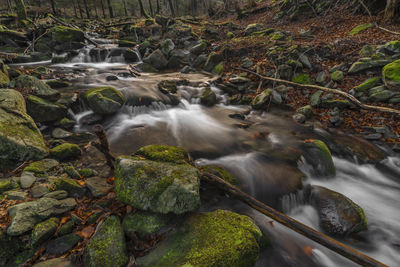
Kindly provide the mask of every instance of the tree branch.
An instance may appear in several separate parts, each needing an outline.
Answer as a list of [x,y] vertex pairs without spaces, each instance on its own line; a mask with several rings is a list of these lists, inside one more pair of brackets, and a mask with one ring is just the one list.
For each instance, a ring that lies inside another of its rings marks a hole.
[[305,88],[311,88],[331,93],[342,96],[347,99],[358,107],[365,110],[369,110],[382,112],[400,116],[400,110],[393,109],[391,108],[368,105],[364,104],[357,99],[357,98],[350,94],[336,89],[333,89],[316,85],[309,85],[301,84],[285,80],[274,78],[263,76],[252,71],[242,68],[236,68],[236,69],[250,73],[262,79],[267,80],[273,81],[290,85]]

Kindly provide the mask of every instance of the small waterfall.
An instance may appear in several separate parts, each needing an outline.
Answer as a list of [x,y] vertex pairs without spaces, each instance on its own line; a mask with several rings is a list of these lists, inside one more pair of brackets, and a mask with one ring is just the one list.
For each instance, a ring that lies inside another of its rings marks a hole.
[[281,200],[281,205],[283,213],[287,214],[288,213],[293,210],[301,206],[306,204],[306,202],[303,189],[302,191],[301,189],[300,191],[283,196]]

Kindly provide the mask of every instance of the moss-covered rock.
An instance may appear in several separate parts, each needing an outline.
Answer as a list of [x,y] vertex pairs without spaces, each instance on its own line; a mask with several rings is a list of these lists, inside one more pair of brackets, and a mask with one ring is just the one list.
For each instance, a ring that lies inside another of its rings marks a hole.
[[158,85],[159,90],[164,93],[167,94],[172,93],[170,94],[175,94],[177,91],[178,90],[177,85],[177,81],[171,80],[162,80]]
[[343,80],[344,78],[344,73],[342,71],[338,70],[334,71],[331,75],[331,77],[332,81],[339,82]]
[[301,114],[305,116],[306,118],[310,118],[313,114],[313,113],[311,105],[307,105],[302,107],[301,107],[296,110],[296,112]]
[[225,63],[221,62],[219,63],[213,68],[212,73],[219,75],[221,75],[223,73],[224,69],[224,64]]
[[65,117],[68,113],[67,108],[63,105],[56,103],[54,103],[33,95],[30,95],[26,100],[27,110],[29,115],[37,122],[41,122],[46,123],[59,120]]
[[205,88],[201,95],[200,100],[202,105],[210,107],[211,106],[215,105],[217,101],[217,97],[215,93],[212,91],[210,87],[206,87],[208,88]]
[[125,96],[119,91],[111,87],[99,87],[101,88],[96,88],[88,90],[84,95],[84,98],[89,107],[96,113],[102,115],[108,115],[116,113],[121,107],[125,104],[126,100]]
[[68,176],[74,179],[78,179],[82,177],[81,176],[79,172],[72,166],[68,165],[69,166],[64,166],[64,172],[68,174]]
[[174,212],[172,213],[180,214],[197,209],[200,205],[199,186],[199,174],[197,169],[187,164],[177,164],[144,160],[133,157],[123,156],[116,159],[115,168],[115,190],[118,200],[133,207],[143,210],[149,210],[154,212],[165,213]]
[[321,227],[327,232],[332,235],[337,235],[344,236],[367,229],[367,221],[363,209],[356,204],[352,200],[341,194],[323,187],[317,186],[311,186],[307,189],[309,190],[310,203],[316,207],[319,217]]
[[96,175],[98,173],[94,170],[89,168],[85,168],[81,169],[78,171],[81,176],[85,178],[91,177]]
[[57,91],[53,89],[48,85],[35,77],[26,75],[20,75],[12,82],[15,88],[24,89],[30,89],[33,91],[33,95],[50,101],[57,101],[60,97],[60,93]]
[[374,60],[370,59],[365,61],[360,61],[353,63],[348,72],[350,74],[355,74],[371,69],[379,68],[384,66],[390,63],[392,61],[384,59],[380,59]]
[[385,84],[390,90],[395,91],[400,91],[400,60],[397,60],[385,66],[382,71],[383,79],[383,80]]
[[145,257],[137,259],[139,265],[144,267],[151,266],[164,267],[171,266],[197,266],[201,267],[210,266],[227,266],[231,267],[242,266],[254,266],[257,259],[262,241],[262,234],[259,229],[249,217],[237,214],[230,211],[218,210],[213,212],[193,215],[188,219],[180,229],[168,235],[164,241],[152,252]]
[[2,193],[10,189],[12,189],[13,186],[11,180],[9,179],[0,179],[0,193]]
[[214,52],[211,52],[208,57],[205,63],[204,68],[206,71],[211,72],[214,70],[214,69],[223,59],[222,55],[218,54]]
[[183,164],[188,163],[189,159],[188,154],[186,150],[180,147],[173,146],[159,145],[149,145],[141,148],[134,154],[142,156],[149,160],[163,162],[167,162],[179,164]]
[[293,77],[292,82],[294,82],[302,84],[312,84],[312,83],[311,79],[309,75],[305,73],[300,73],[302,74],[298,74]]
[[315,175],[320,176],[327,177],[332,176],[336,174],[336,170],[333,162],[331,153],[329,149],[323,141],[317,140],[307,140],[301,144],[301,148],[303,152],[303,155],[308,163],[313,167],[313,171]]
[[46,221],[40,223],[35,226],[32,232],[31,239],[31,245],[35,247],[50,239],[55,233],[57,229],[59,223],[59,219],[57,218],[51,218],[47,220],[44,220]]
[[4,88],[8,86],[10,82],[9,76],[1,70],[0,71],[0,88]]
[[69,87],[73,85],[69,82],[60,80],[50,80],[45,83],[51,87],[51,88],[55,89]]
[[56,43],[61,44],[75,42],[84,42],[84,33],[80,30],[74,28],[63,26],[56,26],[51,29],[51,34],[53,39]]
[[247,25],[247,26],[245,30],[245,35],[251,35],[253,33],[262,31],[264,27],[263,26],[262,24],[251,24]]
[[272,94],[273,93],[271,89],[266,89],[260,94],[255,97],[251,103],[252,108],[257,110],[266,108],[269,104],[271,100]]
[[381,81],[380,77],[373,77],[368,79],[359,85],[354,88],[355,92],[358,93],[364,93],[368,91],[370,89],[374,87],[379,84],[380,80]]
[[62,161],[75,158],[80,156],[82,153],[82,152],[79,146],[75,144],[65,143],[53,148],[52,148],[50,152],[53,157],[57,159]]
[[159,49],[157,49],[147,57],[143,59],[143,62],[148,64],[154,68],[158,70],[162,70],[166,68],[168,64],[168,60],[167,59],[164,55],[162,51]]
[[133,234],[137,234],[140,238],[144,238],[150,235],[155,233],[165,226],[168,222],[170,220],[170,216],[156,213],[136,212],[138,213],[130,214],[126,215],[124,219],[122,224],[124,231],[127,236],[131,236]]
[[199,55],[204,52],[205,52],[207,48],[207,44],[206,42],[202,42],[194,46],[189,50],[190,52],[191,53],[195,55]]
[[55,169],[59,164],[60,163],[56,160],[52,159],[42,159],[44,160],[37,161],[30,164],[26,167],[24,168],[24,172],[30,172],[36,174],[34,175],[39,175],[47,173]]
[[69,196],[76,197],[82,197],[85,193],[86,190],[82,187],[73,179],[60,177],[60,178],[57,179],[54,184],[54,190],[62,190],[68,192]]
[[125,240],[124,233],[119,220],[117,216],[109,216],[103,223],[98,230],[90,240],[87,245],[85,251],[84,258],[84,262],[85,266],[92,267],[102,266],[107,267],[125,267],[129,260]]
[[236,179],[227,171],[223,167],[215,165],[204,165],[206,166],[201,166],[200,169],[203,172],[207,172],[215,175],[219,177],[229,183],[234,184],[236,183]]
[[26,112],[25,102],[23,96],[17,91],[9,89],[0,89],[0,170],[7,168],[13,168],[20,162],[32,160],[38,160],[44,158],[48,153],[48,149],[45,144],[42,135],[32,119]]

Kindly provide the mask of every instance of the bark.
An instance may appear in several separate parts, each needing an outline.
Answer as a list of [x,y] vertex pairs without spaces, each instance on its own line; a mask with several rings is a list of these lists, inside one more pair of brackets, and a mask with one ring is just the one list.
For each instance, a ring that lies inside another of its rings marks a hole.
[[57,15],[56,7],[55,2],[55,0],[52,0],[50,1],[53,13],[53,14]]
[[27,15],[25,5],[23,0],[15,0],[15,2],[17,10],[18,19],[21,23],[22,20],[26,20],[27,19]]
[[160,4],[159,0],[157,0],[157,9],[156,13],[159,14],[160,14]]
[[151,0],[148,0],[149,7],[151,16],[154,17],[154,14]]
[[121,1],[123,2],[125,16],[128,16],[128,13],[126,0]]
[[172,17],[175,17],[175,12],[174,7],[172,1],[173,0],[168,0],[168,2],[171,12]]
[[73,0],[73,4],[74,12],[75,17],[78,17],[77,11],[77,7],[76,2],[77,1]]
[[146,18],[150,18],[150,17],[146,12],[144,9],[143,2],[142,0],[138,0],[138,1],[140,8],[140,12],[141,16],[145,17]]
[[8,9],[11,14],[12,10],[11,0],[7,0]]
[[110,17],[111,18],[113,18],[114,17],[113,10],[111,3],[111,0],[107,0],[108,6]]
[[387,267],[386,265],[360,252],[355,249],[311,228],[292,218],[268,206],[249,195],[243,192],[238,188],[218,177],[209,173],[203,173],[200,180],[206,181],[215,185],[219,188],[226,192],[228,192],[241,201],[265,215],[275,220],[281,224],[314,241],[345,257],[350,260],[362,266]]
[[396,8],[399,3],[399,0],[387,0],[384,17],[384,21],[387,22],[391,22],[394,20],[396,12]]
[[89,20],[90,18],[90,13],[89,8],[87,2],[87,0],[83,0],[86,12],[86,15]]
[[77,0],[77,3],[80,15],[80,18],[83,19],[83,12],[80,4],[80,0]]
[[103,18],[106,18],[105,6],[103,0],[100,0],[102,10],[103,16]]

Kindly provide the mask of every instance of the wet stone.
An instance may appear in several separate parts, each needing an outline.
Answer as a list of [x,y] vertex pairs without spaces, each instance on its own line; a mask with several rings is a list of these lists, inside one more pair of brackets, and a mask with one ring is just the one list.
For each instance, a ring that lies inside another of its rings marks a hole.
[[36,178],[33,173],[29,172],[23,172],[20,179],[21,187],[21,188],[25,189],[31,187],[32,185],[36,180]]
[[86,185],[89,189],[92,195],[97,198],[98,197],[100,197],[105,196],[112,187],[112,186],[108,184],[105,178],[99,177],[95,177],[91,178],[85,179]]
[[75,234],[70,234],[63,236],[49,242],[46,247],[46,254],[55,255],[61,255],[67,252],[74,247],[80,242],[82,241],[82,237],[79,236]]
[[59,190],[57,191],[51,192],[44,195],[44,197],[51,198],[55,199],[60,200],[64,199],[68,197],[68,192],[63,190]]
[[48,192],[49,194],[49,191],[47,187],[42,185],[36,185],[32,188],[31,193],[33,198],[39,198],[47,194]]

